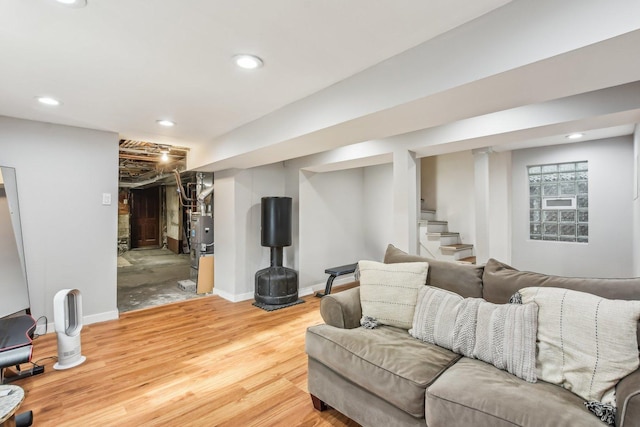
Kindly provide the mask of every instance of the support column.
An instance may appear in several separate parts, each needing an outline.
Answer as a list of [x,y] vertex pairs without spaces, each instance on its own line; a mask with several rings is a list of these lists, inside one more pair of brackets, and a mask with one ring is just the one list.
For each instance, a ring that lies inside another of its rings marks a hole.
[[492,152],[491,147],[471,151],[474,157],[475,213],[475,229],[476,233],[474,246],[476,259],[476,264],[483,264],[489,259],[490,237],[490,217],[489,213],[490,207],[490,196],[489,157]]
[[215,293],[220,296],[230,301],[235,301],[235,296],[238,292],[236,288],[236,284],[240,278],[237,275],[237,266],[239,262],[237,255],[240,251],[236,244],[243,241],[237,234],[236,219],[236,208],[237,178],[238,170],[227,170],[221,172],[217,172],[214,181],[214,226],[216,267],[214,273]]
[[395,245],[411,254],[418,254],[418,233],[419,191],[419,184],[420,174],[419,159],[416,159],[415,153],[407,150],[395,150],[393,156],[393,186],[394,200],[393,198],[394,245]]
[[633,254],[633,275],[637,277],[640,276],[640,201],[640,124],[636,124],[634,134],[634,151],[633,186],[632,199],[633,211],[632,230],[633,242],[632,246]]

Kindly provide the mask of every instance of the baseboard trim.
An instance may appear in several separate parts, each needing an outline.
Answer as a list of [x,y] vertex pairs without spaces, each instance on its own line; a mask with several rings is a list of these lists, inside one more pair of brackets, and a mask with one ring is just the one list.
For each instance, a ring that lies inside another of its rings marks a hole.
[[[213,294],[219,296],[224,299],[231,302],[239,302],[254,299],[254,293],[250,292],[239,294],[234,294],[214,288]],[[320,282],[309,286],[299,288],[298,293],[300,297],[311,295],[325,290],[326,282]],[[332,284],[332,288],[345,284],[353,282],[355,279],[351,276],[347,276],[340,278],[336,278]]]
[[[87,325],[106,321],[115,320],[119,318],[119,313],[117,309],[112,311],[104,312],[91,315],[83,316],[83,325]],[[49,322],[45,325],[37,325],[35,333],[41,335],[55,332],[54,322]]]
[[[118,310],[111,311],[89,315],[83,317],[83,324],[85,325],[119,319],[119,314]],[[231,302],[238,302],[250,300],[254,298],[254,292],[249,292],[238,294],[234,294],[214,288],[213,294],[219,296],[224,299]],[[301,297],[314,294],[325,289],[325,281],[308,286],[299,289],[298,294]],[[35,333],[39,335],[56,332],[55,331],[53,322],[47,322],[45,331],[45,325],[41,325],[37,326]],[[352,282],[354,279],[347,275],[345,278],[336,278],[333,283],[333,287]]]
[[231,302],[239,302],[249,300],[254,298],[253,293],[236,294],[232,294],[228,292],[219,290],[214,287],[213,294],[219,296],[224,299]]

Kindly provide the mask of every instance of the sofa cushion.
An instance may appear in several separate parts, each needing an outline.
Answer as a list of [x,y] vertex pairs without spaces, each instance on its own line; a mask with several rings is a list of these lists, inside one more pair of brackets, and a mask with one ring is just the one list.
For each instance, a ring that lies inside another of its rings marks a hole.
[[429,286],[425,286],[419,290],[413,320],[412,327],[408,333],[415,338],[449,349],[453,349],[455,326],[457,316],[460,305],[464,298],[457,294],[441,289]]
[[[500,304],[507,303],[512,295],[520,289],[528,287],[535,287],[539,286],[565,288],[590,293],[604,298],[626,300],[640,300],[640,278],[618,279],[586,278],[577,278],[554,276],[531,272],[517,270],[510,266],[491,258],[485,265],[483,277],[483,298],[488,301]],[[637,333],[639,344],[640,342],[640,326]]]
[[438,346],[418,341],[411,337],[406,331],[395,327],[383,326],[373,329],[358,328],[347,330],[325,325],[319,325],[308,328],[306,335],[306,351],[308,355],[352,382],[385,400],[415,417],[424,417],[425,389],[461,356]]
[[377,323],[407,329],[411,328],[418,291],[425,283],[429,265],[425,262],[411,263],[385,264],[373,261],[359,261],[360,277],[360,298],[362,309],[362,315],[376,319]]
[[461,264],[453,262],[442,261],[408,254],[389,243],[384,258],[384,263],[390,264],[404,262],[429,262],[429,269],[426,284],[432,286],[444,289],[458,294],[464,297],[483,297],[483,284],[482,280],[484,267],[475,265]]
[[607,299],[640,300],[640,278],[582,278],[557,276],[525,271],[520,271],[508,265],[491,258],[485,265],[483,277],[484,290],[484,300],[500,304],[509,302],[510,297],[520,289],[528,287],[553,287],[569,289],[590,293]]
[[542,380],[562,386],[589,401],[600,401],[615,406],[615,386],[619,380],[637,369],[640,363],[637,348],[637,323],[640,318],[640,301],[611,300],[588,293],[559,288],[530,287],[518,291],[523,303],[534,302],[539,306],[539,320],[537,336],[538,346],[538,358],[537,362],[538,376]]
[[562,388],[545,382],[529,383],[481,361],[463,358],[445,372],[427,389],[425,419],[429,427],[471,426],[478,427],[511,427],[516,426],[539,427],[573,426],[580,427],[603,427],[603,423],[586,409],[581,398]]

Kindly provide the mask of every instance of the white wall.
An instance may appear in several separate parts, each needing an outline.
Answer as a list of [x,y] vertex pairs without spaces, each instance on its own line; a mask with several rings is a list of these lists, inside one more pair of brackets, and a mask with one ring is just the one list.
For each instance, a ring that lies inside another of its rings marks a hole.
[[388,244],[393,242],[393,165],[388,163],[383,165],[373,166],[363,168],[364,189],[363,212],[363,249],[362,258],[381,262]]
[[235,267],[236,263],[236,249],[235,200],[235,177],[236,171],[232,170],[219,172],[214,175],[214,254],[215,258],[214,279],[214,292],[232,301],[235,293],[236,283]]
[[[261,246],[261,197],[284,196],[284,168],[281,162],[276,164],[269,165],[242,171],[239,175],[236,205],[237,209],[236,216],[237,225],[244,231],[244,249],[239,248],[238,257],[245,257],[241,265],[237,266],[239,271],[244,270],[243,276],[240,276],[239,291],[249,293],[253,296],[255,288],[255,273],[259,270],[270,266],[270,248]],[[285,267],[294,268],[286,262],[288,254],[295,249],[290,246],[284,248],[285,257],[283,263]]]
[[[270,249],[261,246],[260,228],[261,224],[261,198],[271,196],[284,196],[284,168],[281,163],[244,170],[230,170],[216,173],[214,180],[214,225],[216,266],[215,271],[215,293],[231,301],[239,301],[253,298],[255,287],[255,272],[270,265]],[[285,266],[292,268],[287,262],[288,252],[295,249],[289,247],[285,248]]]
[[[231,301],[239,301],[253,298],[255,272],[270,265],[270,250],[260,245],[261,196],[287,196],[293,198],[292,246],[284,248],[284,265],[299,272],[299,292],[301,296],[323,288],[327,278],[324,269],[365,259],[382,260],[387,244],[393,240],[393,165],[389,164],[321,173],[303,171],[297,162],[289,162],[285,167],[281,163],[245,170],[228,170],[216,173],[214,181],[214,220],[216,266],[215,271],[215,293]],[[351,275],[335,280],[337,285],[343,280],[353,280]]]
[[634,151],[633,186],[632,190],[633,208],[632,232],[633,248],[633,275],[640,278],[640,125],[636,125],[634,136]]
[[356,168],[342,171],[319,173],[300,171],[299,210],[299,269],[300,287],[307,287],[326,281],[327,276],[324,272],[325,268],[356,262],[365,254],[363,240],[364,195],[363,168]]
[[[114,133],[16,119],[0,116],[0,164],[16,168],[31,309],[34,317],[47,316],[49,323],[53,321],[53,297],[57,291],[67,288],[79,288],[83,298],[83,311],[86,323],[118,318],[116,291],[117,287],[117,251],[118,135]],[[106,206],[102,205],[102,193],[111,193],[112,204]]]
[[474,159],[470,150],[454,153],[436,156],[436,216],[438,220],[448,221],[449,231],[460,233],[460,238],[464,244],[474,244],[475,237],[474,170]]
[[[627,277],[633,275],[632,200],[633,143],[630,136],[610,139],[514,151],[512,158],[512,264],[517,268],[550,274],[580,277]],[[529,240],[529,211],[527,165],[581,161],[589,161],[589,244],[537,241]]]

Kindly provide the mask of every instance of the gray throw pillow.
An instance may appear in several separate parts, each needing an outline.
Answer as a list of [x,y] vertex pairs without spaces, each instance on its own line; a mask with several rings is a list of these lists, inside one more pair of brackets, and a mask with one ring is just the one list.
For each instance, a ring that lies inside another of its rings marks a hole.
[[521,305],[512,304],[500,305],[490,303],[480,298],[464,298],[454,293],[437,288],[426,286],[419,290],[414,313],[413,323],[409,333],[413,337],[451,350],[459,354],[484,361],[527,381],[536,383],[536,339],[538,306],[533,303]]
[[458,294],[429,286],[424,286],[419,291],[415,309],[412,327],[408,333],[415,338],[434,344],[447,349],[453,350],[455,326],[459,308],[464,298]]
[[538,306],[534,303],[520,305],[516,304],[493,304],[483,300],[477,305],[475,342],[473,352],[473,357],[491,364],[529,382],[536,382],[536,337],[538,313]]
[[515,304],[493,304],[479,298],[467,298],[460,304],[456,320],[454,342],[452,351],[468,357],[478,359],[491,364],[529,382],[536,382],[536,337],[538,308],[536,304],[519,305]]

